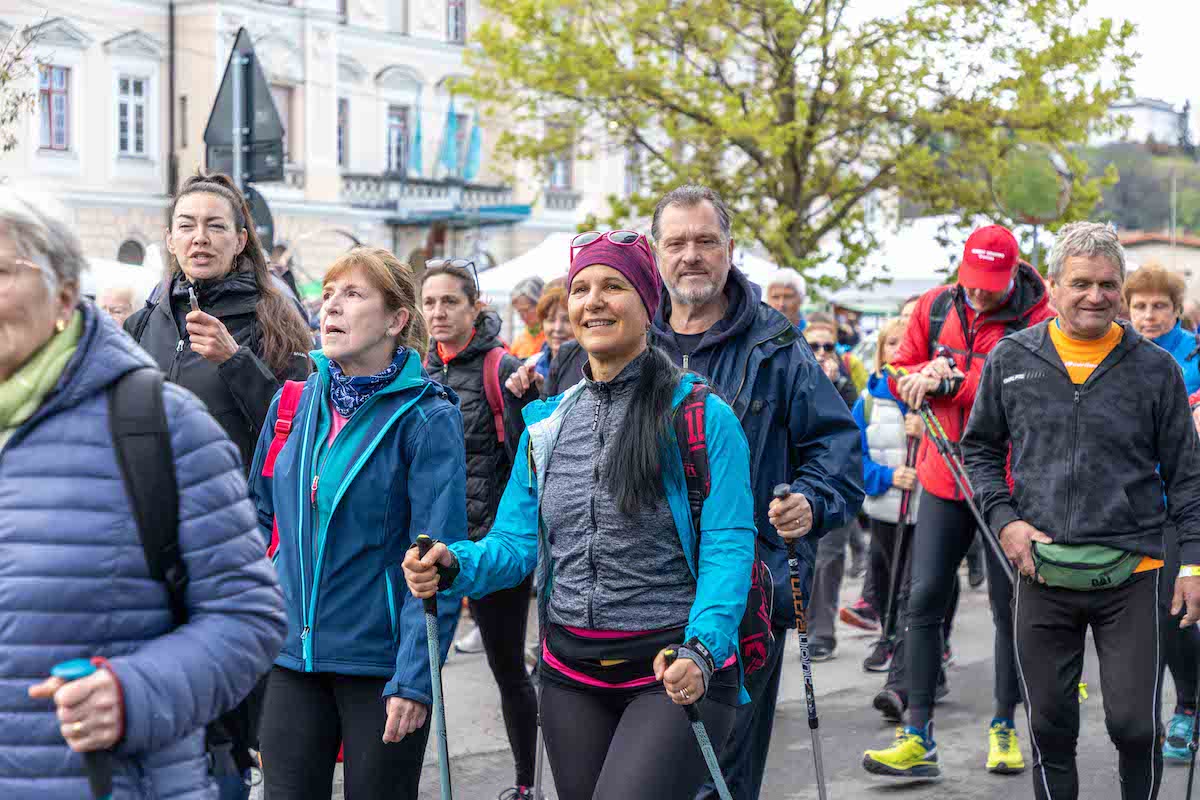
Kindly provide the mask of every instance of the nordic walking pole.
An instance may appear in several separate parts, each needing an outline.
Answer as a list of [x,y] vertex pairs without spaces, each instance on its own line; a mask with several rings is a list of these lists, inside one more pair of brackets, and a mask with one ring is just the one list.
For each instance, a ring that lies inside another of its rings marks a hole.
[[[90,790],[95,800],[111,800],[113,793],[113,767],[111,750],[97,750],[82,754]],[[87,677],[96,672],[98,668],[88,659],[75,659],[58,664],[51,669],[51,676],[70,682]]]
[[[901,504],[890,572],[889,591],[880,641],[891,642],[894,638],[898,612],[898,596],[902,582],[901,576],[904,570],[909,547],[910,529],[909,517],[914,490],[904,490],[901,497]],[[913,467],[919,442],[914,437],[907,440],[906,466]]]
[[[720,800],[733,800],[722,774],[717,757],[695,703],[683,706],[717,792]],[[674,663],[677,657],[676,650],[669,649],[662,652],[668,668]]]
[[[815,776],[817,781],[819,800],[828,800],[824,776],[822,752],[819,735],[819,724],[812,678],[811,660],[809,646],[807,617],[800,582],[799,558],[794,540],[787,540],[788,563],[802,666],[809,726],[812,739]],[[776,499],[784,499],[790,495],[790,485],[781,483],[774,488],[773,494]]]
[[[437,615],[437,600],[436,595],[423,599],[427,632],[428,654],[431,676],[435,730],[438,748],[438,762],[440,777],[440,800],[452,800],[452,790],[450,773],[444,701],[442,689],[439,635]],[[433,540],[427,535],[417,536],[418,555],[423,558],[433,545]]]

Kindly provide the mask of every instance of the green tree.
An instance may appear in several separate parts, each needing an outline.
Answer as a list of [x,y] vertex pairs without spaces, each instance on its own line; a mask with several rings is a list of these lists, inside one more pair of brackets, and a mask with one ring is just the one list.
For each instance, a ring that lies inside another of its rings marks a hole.
[[472,77],[458,86],[504,124],[499,153],[542,167],[574,137],[577,159],[636,145],[645,160],[637,195],[610,198],[609,225],[648,214],[661,191],[687,181],[703,182],[720,192],[738,211],[737,236],[759,241],[779,263],[803,270],[822,261],[821,241],[835,237],[844,273],[826,284],[853,282],[875,242],[864,221],[864,203],[873,193],[894,192],[932,213],[997,214],[985,175],[1017,143],[1040,143],[1065,154],[1075,178],[1067,219],[1085,215],[1098,199],[1104,178],[1089,177],[1066,145],[1083,141],[1104,117],[1111,102],[1128,90],[1132,25],[1080,21],[1084,0],[914,0],[890,15],[859,19],[850,0],[482,0],[491,17],[477,34]]
[[18,123],[24,115],[33,110],[37,93],[27,81],[35,72],[36,65],[30,50],[36,36],[26,36],[23,42],[18,40],[18,33],[15,28],[0,50],[0,152],[9,152],[18,145],[17,133]]

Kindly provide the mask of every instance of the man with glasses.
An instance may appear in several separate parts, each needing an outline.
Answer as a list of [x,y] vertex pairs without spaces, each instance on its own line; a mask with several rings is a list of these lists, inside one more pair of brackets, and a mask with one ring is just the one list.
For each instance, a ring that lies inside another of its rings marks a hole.
[[[863,499],[860,434],[849,411],[791,321],[762,302],[762,290],[732,266],[733,245],[730,210],[712,189],[689,185],[672,190],[660,200],[653,215],[652,236],[656,244],[659,270],[666,289],[653,325],[654,342],[683,367],[705,376],[736,412],[749,442],[759,557],[769,566],[773,580],[772,631],[775,639],[763,667],[745,677],[752,702],[739,708],[733,731],[721,751],[721,767],[734,797],[745,800],[758,798],[771,735],[784,647],[794,616],[784,539],[796,540],[801,556],[802,587],[807,598],[818,538],[852,520]],[[772,499],[773,487],[789,483],[792,492],[786,500]],[[701,790],[700,798],[717,797],[710,785]]]

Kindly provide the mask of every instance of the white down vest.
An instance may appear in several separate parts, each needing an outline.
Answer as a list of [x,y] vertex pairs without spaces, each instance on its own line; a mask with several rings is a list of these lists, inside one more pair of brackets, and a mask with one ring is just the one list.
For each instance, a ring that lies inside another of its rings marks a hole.
[[[896,400],[869,396],[866,390],[862,394],[864,406],[869,406],[870,415],[867,421],[867,441],[870,458],[874,462],[894,469],[906,465],[906,439],[903,415]],[[881,495],[867,495],[861,508],[869,517],[880,521],[894,524],[899,521],[902,493],[900,489],[893,487]],[[915,520],[921,492],[919,485],[910,502],[909,521]]]

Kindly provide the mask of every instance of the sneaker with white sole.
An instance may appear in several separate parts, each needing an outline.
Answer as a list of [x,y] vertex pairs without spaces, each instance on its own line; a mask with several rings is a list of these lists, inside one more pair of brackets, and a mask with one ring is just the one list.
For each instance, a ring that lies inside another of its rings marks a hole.
[[468,633],[454,642],[455,650],[460,653],[467,654],[474,654],[483,652],[484,648],[481,632],[479,628],[475,627]]

